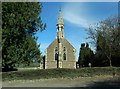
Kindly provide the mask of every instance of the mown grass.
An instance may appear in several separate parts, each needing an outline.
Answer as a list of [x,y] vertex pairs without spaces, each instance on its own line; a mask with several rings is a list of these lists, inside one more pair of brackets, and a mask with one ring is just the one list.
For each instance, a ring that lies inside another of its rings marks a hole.
[[111,75],[112,77],[114,71],[117,75],[120,75],[120,67],[111,67],[113,68],[107,67],[103,67],[105,68],[88,68],[72,69],[41,69],[43,70],[37,69],[21,70],[21,71],[5,72],[2,73],[2,81],[6,81],[19,80],[28,80],[41,79],[56,78],[69,78],[84,77],[90,77],[104,75]]

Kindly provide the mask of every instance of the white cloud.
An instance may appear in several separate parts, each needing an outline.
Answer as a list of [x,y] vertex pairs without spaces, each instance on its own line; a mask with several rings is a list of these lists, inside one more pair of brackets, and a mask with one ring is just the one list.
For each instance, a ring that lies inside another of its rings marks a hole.
[[94,20],[89,20],[92,18],[89,18],[87,10],[89,9],[87,8],[81,3],[77,3],[73,4],[71,3],[69,4],[64,4],[63,8],[62,9],[63,19],[75,25],[86,28],[89,27],[90,24],[94,23]]
[[63,19],[73,24],[83,27],[88,27],[90,23],[88,23],[88,21],[86,19],[82,18],[80,17],[82,16],[78,16],[77,13],[72,13],[72,11],[70,12],[66,12],[63,17]]

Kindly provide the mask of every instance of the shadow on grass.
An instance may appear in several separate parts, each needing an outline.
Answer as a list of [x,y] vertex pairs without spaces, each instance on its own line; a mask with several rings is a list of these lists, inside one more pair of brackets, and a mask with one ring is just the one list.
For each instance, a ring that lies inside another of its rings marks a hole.
[[5,69],[7,68],[2,68],[2,72],[7,72],[14,71],[18,71],[18,69],[17,68],[13,68]]
[[[120,89],[120,77],[119,79],[117,78],[113,78],[113,79],[102,81],[94,82],[85,87],[20,87],[22,88],[18,87],[20,88],[17,87],[17,89]],[[16,87],[3,87],[5,88],[1,88],[4,89],[16,89]]]
[[88,89],[120,89],[120,78],[114,78],[109,80],[103,81],[94,82],[90,84],[86,87],[88,87]]

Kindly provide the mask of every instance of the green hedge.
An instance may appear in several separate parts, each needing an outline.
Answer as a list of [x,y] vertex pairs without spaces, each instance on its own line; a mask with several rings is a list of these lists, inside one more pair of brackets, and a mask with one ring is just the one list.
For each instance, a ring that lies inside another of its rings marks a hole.
[[18,69],[18,71],[8,72],[3,72],[2,75],[2,79],[3,81],[16,80],[29,80],[38,79],[53,78],[62,78],[60,77],[64,78],[68,78],[83,77],[91,77],[96,75],[100,76],[98,75],[111,75],[112,77],[114,71],[116,74],[120,74],[120,67],[115,67],[111,68],[107,67],[105,68],[89,68],[73,69],[34,69],[24,70],[24,69],[19,71]]

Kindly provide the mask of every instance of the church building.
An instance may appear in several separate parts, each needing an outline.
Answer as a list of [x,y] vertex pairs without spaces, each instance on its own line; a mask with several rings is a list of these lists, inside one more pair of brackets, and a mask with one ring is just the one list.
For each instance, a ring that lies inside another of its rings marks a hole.
[[56,26],[56,37],[54,41],[50,44],[46,50],[46,54],[44,60],[44,64],[43,62],[44,69],[59,68],[70,68],[75,69],[76,67],[76,53],[75,55],[76,51],[75,48],[65,39],[64,34],[64,23],[62,17],[62,13],[60,9],[59,11],[58,20]]

